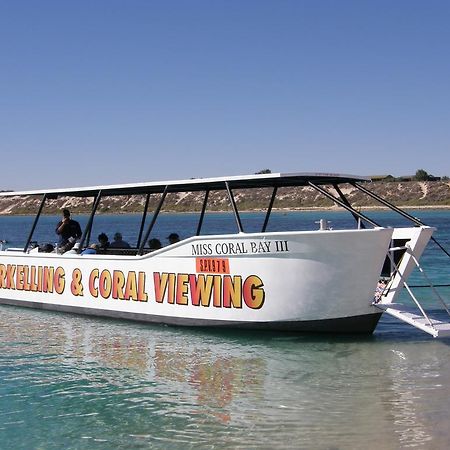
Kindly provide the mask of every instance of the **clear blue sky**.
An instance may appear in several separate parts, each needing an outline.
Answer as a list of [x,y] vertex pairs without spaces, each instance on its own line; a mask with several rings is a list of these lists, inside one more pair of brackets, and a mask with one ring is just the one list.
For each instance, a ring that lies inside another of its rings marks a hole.
[[245,174],[268,168],[275,172],[333,172],[359,174],[410,174],[421,168],[435,175],[450,175],[450,0],[411,0],[99,0],[0,0],[0,139],[1,173],[0,189],[28,189]]

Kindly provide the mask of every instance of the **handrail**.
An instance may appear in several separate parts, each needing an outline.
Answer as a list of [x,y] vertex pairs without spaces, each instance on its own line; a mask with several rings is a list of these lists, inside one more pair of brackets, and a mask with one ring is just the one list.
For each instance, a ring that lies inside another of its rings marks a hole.
[[435,328],[431,320],[428,316],[418,300],[416,298],[412,292],[406,281],[404,281],[404,285],[414,302],[417,306],[421,312],[423,316],[428,322],[430,326],[434,329],[436,329]]
[[407,251],[410,255],[421,273],[428,283],[433,292],[439,300],[449,316],[450,316],[450,311],[445,301],[438,292],[432,282],[426,274],[423,269],[420,265],[419,262],[413,253],[412,249],[408,246],[406,247],[408,247]]
[[[450,311],[448,306],[445,301],[439,293],[435,288],[435,286],[431,280],[426,274],[418,260],[415,256],[413,251],[408,242],[405,246],[393,247],[389,248],[389,252],[391,251],[404,250],[410,255],[416,266],[419,270],[429,285],[424,287],[430,287],[435,295],[441,303],[444,308],[450,317]],[[395,267],[399,274],[397,267]]]
[[420,303],[416,298],[408,285],[403,275],[400,271],[398,266],[395,262],[393,257],[389,251],[387,255],[390,260],[395,270],[395,273],[399,275],[401,280],[403,281],[403,284],[413,301],[419,309],[422,314],[422,315],[427,321],[430,326],[433,330],[437,330],[436,329],[431,320],[423,308]]

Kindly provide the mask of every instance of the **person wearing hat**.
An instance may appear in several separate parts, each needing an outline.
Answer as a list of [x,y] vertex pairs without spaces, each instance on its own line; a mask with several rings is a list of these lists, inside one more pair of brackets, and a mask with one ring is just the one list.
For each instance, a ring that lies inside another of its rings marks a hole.
[[57,225],[55,231],[58,236],[59,234],[59,246],[63,247],[69,244],[74,245],[75,241],[81,238],[82,234],[81,228],[78,222],[70,218],[70,211],[67,209],[63,209],[63,218]]
[[130,247],[129,243],[123,240],[122,235],[120,232],[116,232],[113,239],[114,239],[112,243],[110,243],[110,248],[130,248]]
[[166,238],[169,240],[169,244],[173,244],[180,241],[179,235],[176,233],[172,233]]

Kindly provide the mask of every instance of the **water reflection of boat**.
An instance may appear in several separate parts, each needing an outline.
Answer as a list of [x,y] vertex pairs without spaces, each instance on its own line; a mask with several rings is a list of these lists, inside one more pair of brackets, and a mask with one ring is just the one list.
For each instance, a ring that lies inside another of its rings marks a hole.
[[[38,191],[1,193],[1,197],[28,196],[41,196],[40,207],[24,247],[0,252],[0,294],[2,303],[94,315],[178,325],[225,327],[322,332],[371,333],[375,327],[382,313],[386,312],[436,336],[450,333],[450,324],[430,319],[419,306],[424,318],[396,301],[408,278],[434,231],[369,191],[362,184],[364,178],[344,175],[324,174],[265,174],[258,175]],[[333,231],[323,219],[318,230],[267,231],[272,209],[279,189],[308,186],[351,213],[355,220],[352,228]],[[81,238],[72,251],[63,254],[42,252],[32,246],[34,230],[47,201],[61,196],[92,197],[94,201],[91,214]],[[145,196],[142,220],[135,245],[131,249],[108,248],[100,254],[81,255],[82,250],[89,246],[93,222],[102,196],[116,196],[127,198],[131,195]],[[203,207],[199,213],[198,227],[182,240],[167,247],[151,252],[146,245],[168,194],[180,194],[180,202],[191,193],[204,193]],[[340,187],[349,184],[413,221],[415,226],[400,228],[383,227],[352,206]],[[236,234],[202,235],[202,226],[210,195],[215,191],[226,191],[236,222]],[[255,190],[259,196],[262,189],[269,189],[267,214],[259,232],[246,233],[240,216],[236,192],[243,189]],[[152,196],[158,199],[153,215],[145,229],[149,200]]]
[[[79,430],[78,414],[88,413],[92,435],[100,429],[114,435],[113,430],[148,433],[150,443],[182,436],[190,444],[209,437],[224,448],[230,443],[229,433],[239,437],[239,447],[264,447],[268,440],[277,447],[314,448],[317,441],[325,448],[363,448],[368,439],[376,441],[378,448],[387,449],[421,444],[425,448],[444,448],[448,439],[447,416],[449,376],[449,349],[443,342],[430,342],[413,331],[414,345],[403,340],[379,337],[358,339],[299,336],[273,334],[269,339],[262,333],[232,333],[199,333],[193,330],[138,325],[130,328],[126,323],[58,315],[16,308],[1,307],[0,323],[4,395],[5,409],[22,418],[22,404],[32,404],[31,417],[39,417],[30,431],[54,426],[57,414],[66,417],[68,403],[74,416],[72,426]],[[5,413],[0,424],[22,430]]]

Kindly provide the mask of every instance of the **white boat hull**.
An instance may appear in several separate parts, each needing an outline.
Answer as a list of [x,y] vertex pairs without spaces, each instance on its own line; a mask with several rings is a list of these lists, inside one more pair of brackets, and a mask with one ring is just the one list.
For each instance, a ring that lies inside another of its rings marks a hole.
[[0,252],[0,303],[101,316],[180,325],[341,332],[372,332],[381,314],[372,304],[377,283],[394,229],[376,228],[368,230],[292,232],[194,237],[152,253],[136,257],[109,255],[46,254],[42,253]]

